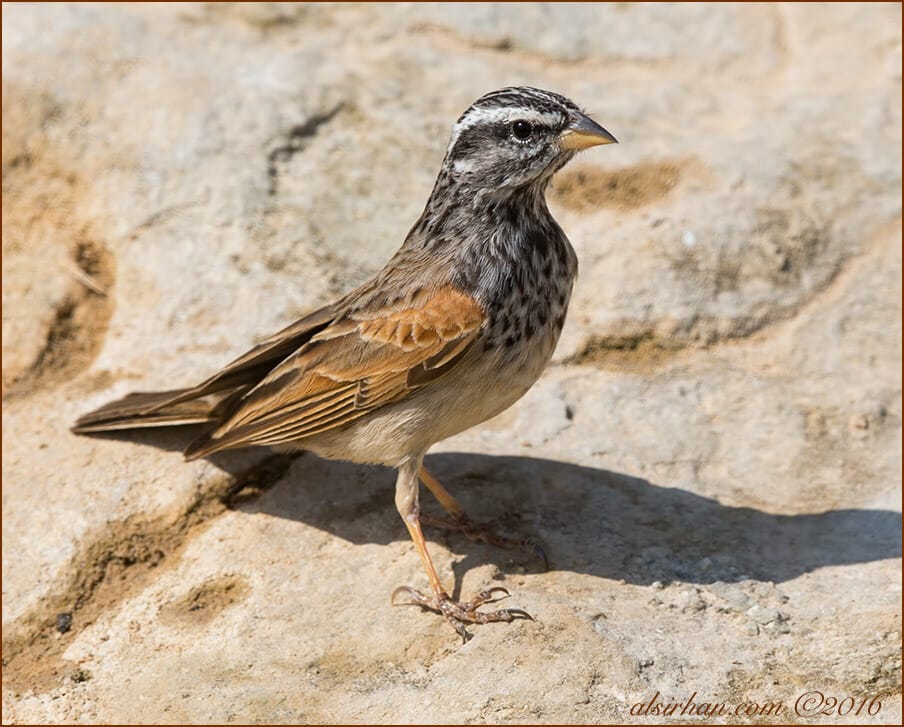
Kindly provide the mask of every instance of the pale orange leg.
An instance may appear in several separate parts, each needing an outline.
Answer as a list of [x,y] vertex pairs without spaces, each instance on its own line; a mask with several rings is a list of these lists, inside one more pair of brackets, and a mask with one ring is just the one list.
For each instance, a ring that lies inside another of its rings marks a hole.
[[507,589],[495,587],[480,593],[469,601],[460,602],[452,600],[442,586],[427,549],[420,523],[418,496],[418,475],[419,465],[407,464],[400,467],[396,490],[396,504],[425,568],[433,595],[430,597],[409,586],[402,586],[394,590],[391,599],[393,603],[397,594],[404,593],[410,599],[403,603],[420,606],[442,614],[466,642],[471,636],[464,625],[468,623],[510,622],[517,619],[531,619],[530,615],[519,609],[506,609],[484,613],[475,610],[482,605],[497,600],[496,594],[509,595]]
[[427,487],[447,513],[454,519],[462,518],[466,518],[467,516],[462,507],[437,479],[422,465],[419,471],[419,477],[421,481]]
[[418,477],[430,491],[450,517],[446,520],[423,514],[419,515],[421,523],[434,527],[460,532],[472,541],[485,543],[499,547],[510,549],[527,550],[543,561],[544,569],[548,570],[549,565],[545,551],[538,543],[525,539],[515,539],[497,535],[492,529],[493,523],[479,524],[470,519],[462,507],[448,491],[425,467],[421,466]]

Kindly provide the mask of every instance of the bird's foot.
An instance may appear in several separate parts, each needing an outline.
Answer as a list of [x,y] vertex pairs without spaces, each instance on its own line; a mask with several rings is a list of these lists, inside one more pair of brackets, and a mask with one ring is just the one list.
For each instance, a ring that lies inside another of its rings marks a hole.
[[[507,589],[497,586],[481,592],[469,601],[456,601],[441,590],[432,598],[409,586],[402,586],[394,590],[391,599],[393,605],[416,605],[443,615],[466,643],[473,636],[466,630],[466,624],[484,624],[494,622],[511,622],[518,619],[534,620],[527,612],[520,609],[504,609],[487,612],[476,611],[482,605],[495,602],[510,595]],[[395,599],[398,594],[405,594],[408,600],[396,604]],[[495,594],[501,594],[498,598]]]
[[459,532],[472,541],[479,542],[507,549],[522,550],[530,553],[542,562],[544,570],[549,570],[549,563],[545,551],[541,545],[528,539],[518,538],[510,538],[499,535],[494,530],[496,523],[476,523],[465,514],[451,517],[447,519],[434,517],[421,512],[420,520],[423,525]]

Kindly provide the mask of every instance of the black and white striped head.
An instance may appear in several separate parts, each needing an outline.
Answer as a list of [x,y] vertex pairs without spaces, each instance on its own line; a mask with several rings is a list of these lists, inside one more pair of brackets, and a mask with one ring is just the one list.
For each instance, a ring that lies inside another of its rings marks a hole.
[[444,169],[453,179],[484,189],[507,191],[538,183],[543,184],[580,149],[616,141],[612,135],[582,112],[576,104],[561,95],[531,87],[508,87],[485,95],[476,101],[463,113],[454,126],[444,162]]

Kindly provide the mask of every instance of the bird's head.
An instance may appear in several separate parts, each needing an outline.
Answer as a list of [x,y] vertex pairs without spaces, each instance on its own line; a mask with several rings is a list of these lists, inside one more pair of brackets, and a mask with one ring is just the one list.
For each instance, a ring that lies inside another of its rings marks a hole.
[[463,113],[454,126],[444,162],[444,171],[453,180],[483,190],[513,190],[537,184],[544,186],[551,176],[574,156],[577,151],[591,146],[617,142],[612,135],[583,112],[570,100],[558,94],[530,87],[508,87],[485,95],[476,101]]

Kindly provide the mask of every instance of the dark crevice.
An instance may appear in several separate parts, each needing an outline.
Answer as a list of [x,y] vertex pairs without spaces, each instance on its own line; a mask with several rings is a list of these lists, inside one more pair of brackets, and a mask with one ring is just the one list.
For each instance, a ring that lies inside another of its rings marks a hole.
[[[690,345],[679,340],[658,337],[650,330],[645,329],[626,335],[618,335],[590,336],[576,353],[564,360],[564,365],[593,365],[603,369],[644,374],[652,373],[672,360]],[[700,348],[705,348],[704,344],[696,344]]]
[[76,303],[68,297],[56,306],[54,318],[47,332],[45,345],[39,354],[32,368],[35,378],[40,378],[45,371],[51,368],[55,368],[58,361],[63,355],[66,348],[75,341],[78,331],[78,327],[75,323],[74,318]]
[[278,193],[280,166],[289,162],[295,154],[303,150],[312,138],[316,136],[322,126],[332,120],[343,108],[344,104],[340,102],[330,110],[323,113],[314,115],[301,124],[292,127],[286,135],[284,143],[271,149],[267,156],[268,194],[274,196]]
[[71,260],[73,264],[73,281],[67,293],[54,307],[53,316],[46,331],[44,344],[30,367],[6,392],[5,399],[17,398],[68,380],[88,367],[101,347],[112,311],[112,306],[106,295],[114,283],[114,267],[112,256],[100,242],[84,239],[76,244]]

